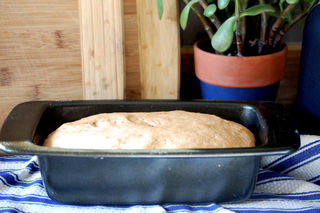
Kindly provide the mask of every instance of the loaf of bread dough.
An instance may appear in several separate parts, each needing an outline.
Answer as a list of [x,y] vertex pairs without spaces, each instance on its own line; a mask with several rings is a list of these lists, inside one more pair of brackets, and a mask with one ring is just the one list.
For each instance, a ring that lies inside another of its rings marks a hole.
[[193,149],[212,148],[251,147],[255,146],[255,139],[253,134],[245,127],[237,123],[223,119],[214,115],[177,110],[175,111],[151,112],[121,113],[104,113],[91,116],[72,122],[63,124],[48,136],[44,143],[44,146],[65,148],[86,149]]

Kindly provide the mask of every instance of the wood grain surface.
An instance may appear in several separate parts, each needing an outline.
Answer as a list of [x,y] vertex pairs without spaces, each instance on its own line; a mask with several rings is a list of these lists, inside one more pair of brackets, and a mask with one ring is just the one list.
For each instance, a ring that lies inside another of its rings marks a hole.
[[55,0],[51,1],[43,0],[0,0],[0,72],[0,122],[4,119],[10,110],[17,104],[25,101],[47,99],[82,99],[81,69],[78,14],[78,9],[77,1],[71,1]]
[[[16,105],[24,101],[39,100],[54,100],[83,99],[80,35],[79,11],[79,0],[0,0],[0,125],[11,109]],[[124,0],[124,7],[125,60],[126,76],[125,74],[126,86],[125,91],[127,99],[137,99],[141,98],[140,85],[138,35],[136,5],[136,0]]]
[[82,61],[83,99],[124,99],[125,95],[124,93],[125,83],[124,79],[125,75],[124,35],[123,12],[123,1],[121,0],[113,1],[115,0],[79,0],[80,20],[80,26]]
[[179,98],[180,80],[180,47],[178,19],[178,4],[177,0],[163,0],[164,8],[164,12],[161,20],[159,19],[156,1],[144,0],[137,0],[138,29],[140,65],[141,85],[141,95],[143,99],[175,99]]
[[140,91],[141,86],[140,81],[139,59],[138,36],[138,26],[137,17],[136,4],[136,0],[124,0],[124,18],[125,40],[125,51],[126,75],[125,80],[126,78],[126,84],[125,93],[127,99],[141,99],[141,89]]
[[276,100],[277,102],[282,104],[288,108],[292,108],[296,100],[297,91],[298,83],[299,70],[300,66],[301,44],[288,44],[288,53],[287,58],[286,67],[283,79],[280,83],[278,95]]

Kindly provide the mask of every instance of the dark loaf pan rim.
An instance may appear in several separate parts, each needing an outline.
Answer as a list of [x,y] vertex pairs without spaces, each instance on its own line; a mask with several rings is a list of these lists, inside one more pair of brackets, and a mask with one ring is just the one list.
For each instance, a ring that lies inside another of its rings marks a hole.
[[[145,158],[153,157],[166,158],[219,157],[262,156],[269,155],[290,154],[300,147],[300,137],[294,121],[291,116],[282,105],[272,102],[253,102],[231,101],[186,100],[92,100],[88,101],[80,100],[65,100],[63,101],[33,101],[21,103],[14,108],[8,116],[4,123],[0,132],[0,150],[9,154],[22,154],[31,155],[54,156],[87,157],[100,158],[98,157]],[[251,148],[195,149],[180,149],[168,150],[164,149],[152,150],[148,149],[128,150],[117,150],[77,149],[69,149],[46,147],[36,144],[32,141],[43,113],[50,108],[58,107],[81,106],[103,105],[106,104],[121,104],[125,105],[136,104],[159,104],[164,106],[170,104],[186,105],[191,104],[207,105],[214,104],[224,104],[227,106],[238,106],[251,108],[260,112],[261,108],[267,109],[272,108],[271,112],[267,113],[268,118],[264,118],[279,126],[272,129],[276,135],[276,140],[291,140],[290,144],[287,143],[283,144],[278,141],[272,144],[259,145]],[[18,125],[23,126],[23,122],[27,122],[28,116],[32,117],[31,122],[24,125],[31,125],[29,129],[25,131],[24,135],[17,135],[18,140],[14,139],[14,134],[10,128],[17,119],[21,119],[24,121]],[[21,115],[21,110],[32,109],[31,115]],[[281,129],[275,129],[282,125]],[[32,134],[32,139],[29,138]]]

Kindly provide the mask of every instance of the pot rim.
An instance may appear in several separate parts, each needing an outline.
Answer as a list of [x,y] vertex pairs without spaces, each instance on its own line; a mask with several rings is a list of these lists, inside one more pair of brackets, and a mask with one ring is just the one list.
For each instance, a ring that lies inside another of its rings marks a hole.
[[275,53],[258,56],[233,56],[219,55],[205,51],[199,48],[198,43],[204,40],[199,40],[194,45],[194,57],[195,73],[198,79],[212,85],[235,88],[246,88],[261,87],[270,85],[280,81],[283,77],[284,73],[288,48],[286,44],[281,51]]

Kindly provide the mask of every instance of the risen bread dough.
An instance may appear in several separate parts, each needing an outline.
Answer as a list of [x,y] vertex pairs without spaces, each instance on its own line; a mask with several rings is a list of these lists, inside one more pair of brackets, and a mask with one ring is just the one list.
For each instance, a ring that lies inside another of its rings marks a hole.
[[255,146],[255,139],[253,134],[245,127],[237,123],[223,119],[214,115],[190,112],[177,110],[178,111],[139,113],[107,113],[99,114],[84,118],[74,122],[66,123],[50,134],[45,141],[44,146],[66,148],[89,149],[168,149],[191,148],[195,149],[200,148],[219,148],[242,147],[251,147]]

